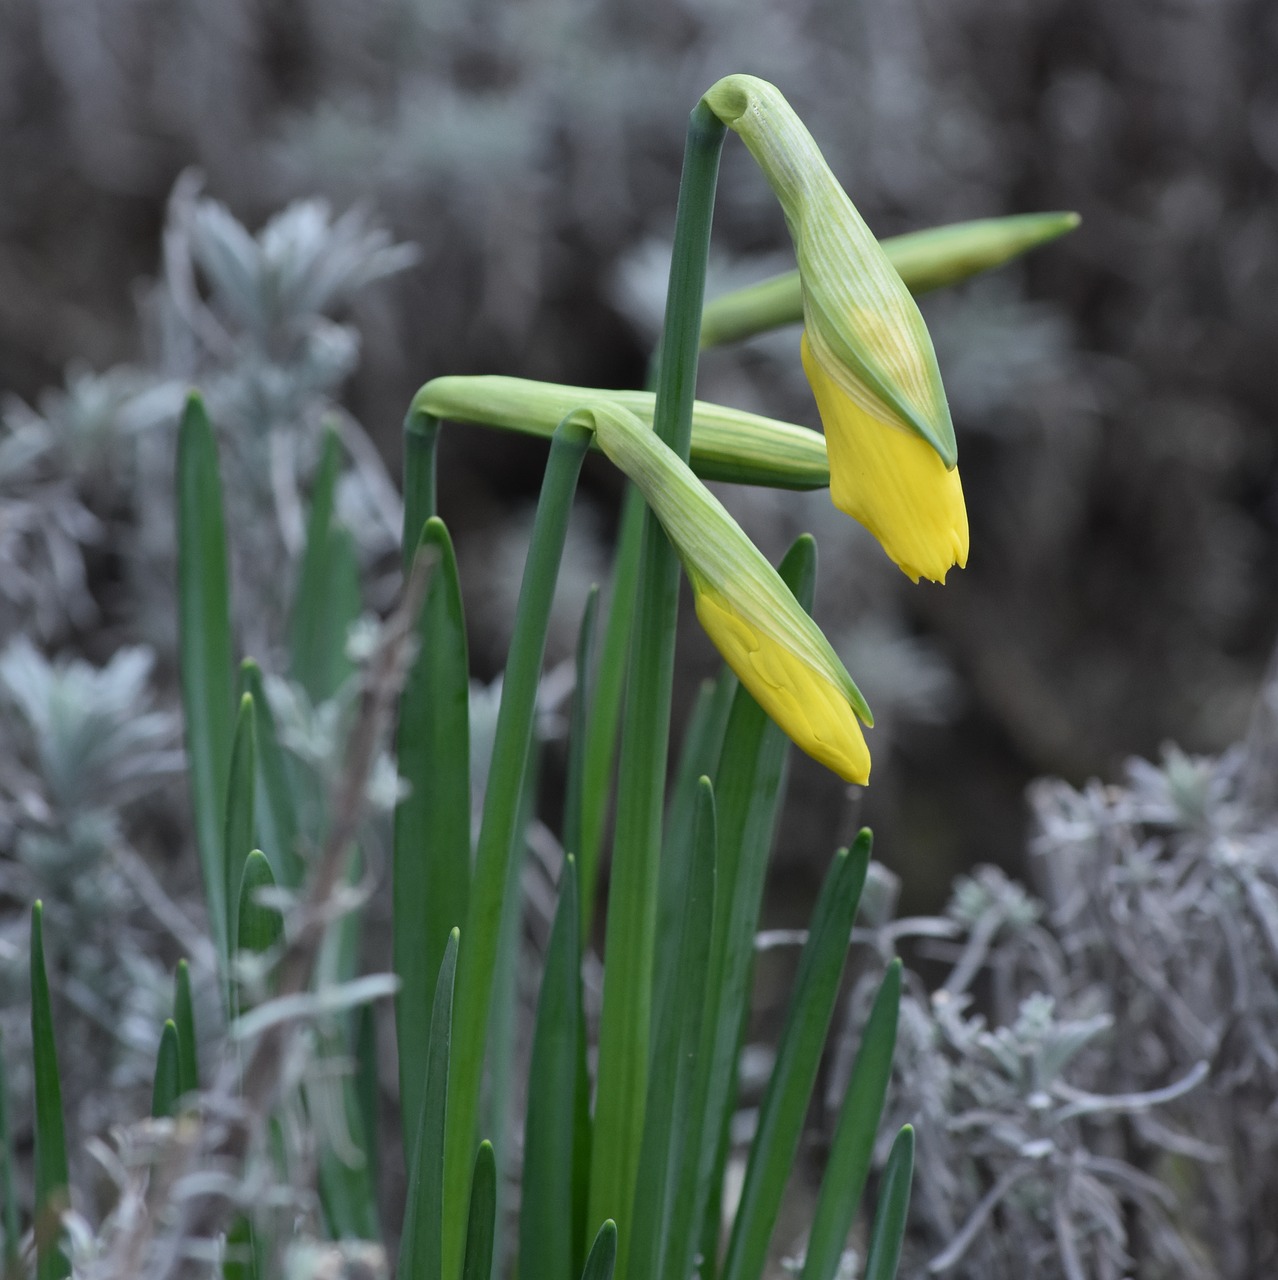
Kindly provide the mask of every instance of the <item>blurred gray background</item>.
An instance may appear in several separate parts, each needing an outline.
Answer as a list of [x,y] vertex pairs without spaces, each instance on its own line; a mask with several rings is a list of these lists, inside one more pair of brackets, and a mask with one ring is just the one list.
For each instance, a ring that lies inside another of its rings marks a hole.
[[[1278,7],[1260,0],[655,0],[46,0],[0,0],[0,389],[31,401],[75,360],[96,369],[153,358],[135,312],[135,281],[158,273],[166,202],[180,173],[198,167],[208,193],[254,229],[295,196],[325,195],[339,211],[359,202],[422,255],[415,266],[362,292],[351,305],[363,352],[344,399],[396,468],[401,415],[415,387],[435,374],[497,372],[603,386],[638,386],[659,318],[685,119],[700,93],[722,74],[745,70],[776,82],[802,114],[870,225],[882,235],[973,217],[1047,209],[1079,210],[1083,228],[1014,267],[925,303],[954,412],[972,527],[972,562],[944,588],[911,586],[823,496],[734,492],[726,499],[773,558],[804,528],[821,544],[817,612],[878,714],[873,785],[850,804],[838,782],[801,759],[778,855],[801,892],[854,818],[876,826],[879,855],[906,875],[906,908],[936,905],[955,871],[981,858],[1016,867],[1025,835],[1024,785],[1040,773],[1080,781],[1173,738],[1189,750],[1218,750],[1242,732],[1275,636],[1278,224]],[[477,676],[499,671],[542,453],[534,444],[458,429],[444,440],[440,505],[458,540]],[[788,268],[792,259],[779,210],[743,149],[729,137],[718,198],[712,292]],[[816,426],[792,331],[708,357],[701,395]],[[620,485],[601,460],[587,469],[551,659],[567,655],[587,582],[605,572]],[[709,645],[688,631],[688,680],[713,670]]]

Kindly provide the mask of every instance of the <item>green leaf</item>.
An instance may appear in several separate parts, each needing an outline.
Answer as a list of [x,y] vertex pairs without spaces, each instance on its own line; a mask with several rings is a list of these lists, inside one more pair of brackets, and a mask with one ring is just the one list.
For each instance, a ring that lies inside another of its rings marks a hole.
[[801,959],[789,1013],[780,1041],[777,1058],[764,1096],[723,1272],[724,1280],[757,1280],[763,1273],[772,1232],[799,1145],[803,1123],[825,1043],[846,958],[851,928],[869,864],[871,838],[868,830],[861,831],[850,853],[842,849],[834,858],[819,897]]
[[412,1066],[424,1075],[423,1085],[417,1092],[421,1100],[407,1196],[398,1275],[404,1280],[438,1280],[442,1273],[442,1228],[445,1131],[454,984],[460,932],[454,928],[450,933],[438,973],[426,1053]]
[[496,1169],[492,1146],[487,1140],[481,1142],[476,1156],[470,1194],[464,1258],[462,1269],[462,1280],[491,1280],[496,1211]]
[[364,1150],[368,1168],[368,1177],[374,1193],[378,1195],[380,1179],[380,1116],[379,1059],[377,1029],[377,1006],[368,1002],[355,1010],[355,1070],[352,1086],[355,1093],[364,1141]]
[[897,1272],[907,1220],[913,1169],[915,1140],[913,1127],[907,1124],[899,1132],[892,1146],[881,1183],[878,1206],[872,1228],[862,1280],[893,1280]]
[[259,902],[258,891],[275,887],[276,881],[269,861],[261,850],[251,850],[245,862],[237,897],[238,909],[237,941],[239,950],[260,954],[277,945],[283,936],[283,919],[277,908]]
[[19,1280],[20,1238],[18,1210],[15,1188],[13,1150],[9,1121],[7,1071],[4,1060],[2,1038],[0,1038],[0,1220],[4,1233],[3,1258],[3,1274],[7,1280]]
[[178,963],[176,972],[173,1021],[177,1032],[179,1057],[179,1097],[192,1093],[199,1089],[197,1038],[188,960],[182,959]]
[[582,1280],[612,1280],[615,1264],[617,1245],[617,1233],[616,1224],[609,1218],[602,1225],[596,1237],[582,1273]]
[[223,1280],[257,1280],[258,1275],[253,1227],[248,1217],[241,1215],[236,1218],[226,1237],[226,1253],[222,1266]]
[[[706,1046],[703,1051],[708,1075],[704,1085],[696,1208],[702,1227],[698,1241],[682,1241],[678,1256],[688,1261],[701,1249],[705,1277],[714,1275],[718,1256],[720,1206],[730,1120],[734,1104],[739,1049],[749,1001],[756,934],[771,848],[786,790],[790,742],[771,720],[744,687],[736,687],[716,776],[720,860],[707,996]],[[815,588],[816,546],[811,536],[797,538],[778,569],[801,605],[810,611]]]
[[578,852],[580,901],[582,916],[580,935],[583,948],[590,938],[597,896],[597,881],[601,849],[612,795],[626,667],[643,540],[645,505],[635,485],[627,483],[622,509],[606,623],[596,675],[591,692],[582,785],[581,846]]
[[860,1042],[837,1123],[809,1237],[802,1280],[835,1280],[872,1160],[874,1144],[891,1073],[898,1021],[902,963],[898,957],[889,965],[870,1012]]
[[449,1118],[445,1194],[444,1276],[454,1280],[461,1265],[460,1210],[466,1195],[466,1168],[477,1136],[480,1086],[484,1073],[488,1027],[505,900],[518,883],[509,874],[517,843],[522,845],[519,821],[525,791],[524,782],[532,743],[535,707],[551,603],[577,478],[590,433],[570,422],[555,433],[532,534],[504,681],[462,947],[459,952],[452,1069],[449,1078]]
[[579,857],[582,841],[582,802],[587,744],[587,708],[590,701],[590,675],[593,664],[595,625],[599,596],[599,587],[595,584],[590,587],[579,631],[575,664],[575,680],[569,723],[562,847],[567,852]]
[[177,465],[177,517],[180,668],[191,798],[211,931],[222,963],[229,957],[227,872],[223,852],[226,800],[233,731],[233,678],[226,538],[216,444],[200,395],[193,393],[188,398],[179,433]]
[[682,1253],[696,1226],[690,1192],[695,1192],[697,1123],[704,1100],[697,1086],[704,1074],[700,1060],[708,959],[715,906],[716,828],[713,788],[708,778],[702,778],[698,787],[682,916],[675,929],[658,943],[658,952],[672,952],[676,960],[672,970],[682,979],[669,985],[664,1004],[659,1007],[632,1221],[628,1239],[628,1274],[635,1277],[690,1273],[670,1270],[667,1249],[682,1266]]
[[256,845],[266,853],[278,884],[291,888],[299,887],[306,866],[299,854],[299,823],[293,783],[287,758],[280,745],[274,716],[266,694],[261,669],[253,659],[245,658],[240,667],[241,692],[253,697],[257,763],[255,818]]
[[33,906],[30,941],[31,1013],[35,1106],[35,1142],[34,1179],[37,1280],[60,1280],[71,1275],[70,1263],[60,1244],[63,1233],[59,1215],[69,1204],[69,1176],[59,1072],[48,981],[45,967],[42,928],[43,906],[39,900]]
[[529,1073],[520,1222],[519,1274],[526,1280],[571,1280],[574,1252],[574,1152],[580,994],[576,860],[570,855],[564,860],[558,905],[550,937],[536,1015]]
[[235,927],[240,905],[240,893],[246,862],[253,846],[256,770],[256,745],[254,703],[252,696],[246,693],[241,699],[234,732],[226,805],[224,847],[227,879],[226,900],[236,914],[228,920],[228,935],[232,952],[241,946]]
[[468,649],[454,548],[444,523],[432,516],[413,545],[423,554],[438,557],[418,623],[419,649],[401,698],[397,742],[398,768],[410,791],[394,813],[392,922],[394,970],[401,982],[395,1005],[405,1159],[411,1161],[420,1102],[420,1072],[430,1032],[430,1002],[449,933],[465,921],[469,894],[471,846]]
[[181,1093],[178,1035],[175,1023],[171,1019],[165,1021],[158,1049],[153,1086],[151,1114],[153,1118],[173,1117],[176,1113],[176,1102]]
[[314,481],[305,548],[299,572],[290,626],[291,674],[316,704],[330,698],[354,669],[346,651],[347,633],[360,611],[359,567],[352,539],[335,519],[334,497],[341,464],[340,440],[332,428],[326,432],[323,450]]

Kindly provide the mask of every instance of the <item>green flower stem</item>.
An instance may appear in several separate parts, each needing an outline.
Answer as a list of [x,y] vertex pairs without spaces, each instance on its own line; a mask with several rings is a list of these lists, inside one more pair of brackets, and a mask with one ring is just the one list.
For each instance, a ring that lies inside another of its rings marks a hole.
[[[1001,265],[1076,228],[1081,220],[1075,212],[1020,214],[944,225],[884,239],[880,244],[911,294],[917,295],[951,285]],[[803,321],[802,287],[797,269],[711,300],[704,308],[700,344],[705,348],[723,345]]]
[[408,574],[426,520],[436,513],[437,490],[436,483],[436,460],[439,419],[419,406],[415,399],[406,417],[404,427],[404,529],[403,540],[404,574]]
[[[605,956],[605,971],[588,1226],[612,1217],[619,1226],[618,1277],[624,1276],[628,1231],[641,1145],[648,1078],[654,944],[662,810],[668,745],[679,578],[678,561],[654,516],[645,515],[642,561],[628,672]],[[679,198],[654,413],[655,433],[686,462],[689,452],[706,264],[718,168],[725,128],[701,102],[690,118]]]
[[443,1275],[451,1279],[461,1274],[468,1197],[476,1142],[480,1094],[505,892],[517,890],[518,880],[508,873],[519,835],[518,821],[534,724],[535,706],[553,594],[577,478],[590,438],[589,428],[568,421],[555,433],[531,538],[505,675],[466,920],[459,950],[445,1143]]

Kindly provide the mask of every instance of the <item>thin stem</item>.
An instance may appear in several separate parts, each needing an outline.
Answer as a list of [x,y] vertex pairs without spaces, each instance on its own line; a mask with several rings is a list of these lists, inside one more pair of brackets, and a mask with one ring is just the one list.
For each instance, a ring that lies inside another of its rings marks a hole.
[[[629,663],[608,916],[594,1149],[588,1226],[612,1217],[623,1237],[629,1225],[641,1144],[648,1077],[653,961],[662,808],[667,760],[679,578],[678,560],[654,517],[646,512],[640,578]],[[654,431],[686,461],[689,451],[707,254],[724,125],[700,103],[690,118],[679,199],[654,414]],[[622,1280],[627,1250],[624,1238],[619,1241],[617,1280]]]
[[439,419],[423,411],[414,403],[410,408],[404,423],[404,530],[403,543],[404,571],[407,576],[425,521],[436,512],[436,459]]

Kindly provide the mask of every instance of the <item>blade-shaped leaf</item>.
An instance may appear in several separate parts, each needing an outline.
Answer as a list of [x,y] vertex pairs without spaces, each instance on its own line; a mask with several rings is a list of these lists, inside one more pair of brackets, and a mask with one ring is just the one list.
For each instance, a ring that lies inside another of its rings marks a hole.
[[410,788],[394,814],[392,926],[394,969],[401,983],[395,1006],[405,1155],[411,1161],[420,1106],[421,1072],[430,1033],[430,1004],[448,936],[465,921],[469,895],[471,835],[468,648],[456,560],[451,540],[442,520],[428,519],[415,546],[420,554],[438,558],[418,621],[419,649],[401,698],[397,743],[399,772]]
[[175,982],[174,1013],[173,1019],[178,1039],[179,1061],[179,1096],[183,1096],[199,1089],[197,1037],[188,960],[183,959],[178,962]]
[[850,932],[869,863],[871,834],[863,829],[850,852],[842,849],[833,860],[818,900],[800,963],[791,1005],[761,1109],[723,1272],[724,1280],[757,1280],[763,1273],[772,1232],[799,1145],[803,1123],[825,1043],[848,950]]
[[171,1117],[176,1114],[176,1102],[181,1093],[178,1035],[175,1023],[171,1019],[165,1021],[158,1050],[153,1085],[151,1114],[153,1118]]
[[257,784],[255,796],[255,834],[257,845],[268,855],[277,883],[295,889],[301,882],[305,867],[298,850],[299,823],[293,783],[289,771],[289,762],[280,745],[274,715],[266,694],[261,669],[253,659],[245,659],[240,668],[241,691],[253,697],[257,763]]
[[598,585],[590,586],[579,631],[575,662],[575,679],[569,726],[562,847],[570,853],[578,857],[582,841],[582,801],[587,743],[588,706],[589,702],[595,638],[595,626],[599,595]]
[[524,1280],[571,1280],[574,1251],[574,1151],[580,995],[579,984],[580,950],[578,940],[579,910],[576,898],[576,862],[570,854],[564,861],[558,905],[550,938],[537,1008],[529,1074],[520,1234],[519,1271]]
[[475,1161],[471,1186],[462,1275],[462,1280],[491,1280],[496,1210],[496,1169],[492,1146],[485,1140],[480,1145]]
[[61,1280],[71,1274],[69,1261],[61,1246],[63,1231],[59,1215],[68,1205],[69,1174],[59,1072],[48,981],[45,967],[42,924],[43,906],[38,900],[33,907],[30,940],[31,1014],[35,1104],[35,1146],[34,1177],[37,1280]]
[[4,1232],[3,1259],[3,1273],[7,1280],[16,1280],[19,1275],[20,1239],[18,1209],[15,1188],[13,1149],[9,1123],[7,1069],[4,1062],[3,1041],[0,1037],[0,1224]]
[[596,1237],[582,1273],[582,1280],[612,1280],[615,1264],[617,1244],[617,1230],[614,1222],[609,1218],[602,1225]]
[[460,931],[454,928],[449,936],[437,978],[426,1053],[413,1067],[424,1076],[423,1086],[416,1092],[421,1100],[401,1242],[399,1276],[404,1280],[438,1280],[442,1273],[442,1230],[445,1122],[452,1020],[452,1002]]
[[907,1220],[912,1178],[915,1140],[913,1127],[906,1125],[899,1132],[893,1144],[884,1172],[863,1275],[865,1280],[893,1280],[897,1272]]
[[237,940],[239,950],[260,954],[275,946],[283,936],[283,919],[278,909],[259,901],[259,890],[274,888],[276,881],[269,861],[261,850],[251,850],[245,862],[237,896],[238,912]]
[[229,954],[227,874],[223,852],[226,797],[234,726],[232,652],[226,539],[216,443],[200,396],[194,393],[189,397],[180,427],[177,464],[177,517],[180,668],[191,798],[210,925],[219,956],[224,962]]
[[891,1074],[898,1020],[902,965],[899,957],[890,964],[868,1016],[847,1087],[811,1227],[802,1280],[835,1280],[871,1164],[875,1139]]
[[226,805],[224,845],[227,878],[227,901],[233,913],[228,922],[228,934],[232,952],[241,946],[236,930],[241,888],[246,862],[253,847],[256,776],[256,742],[254,704],[252,696],[246,693],[241,699],[234,733]]

